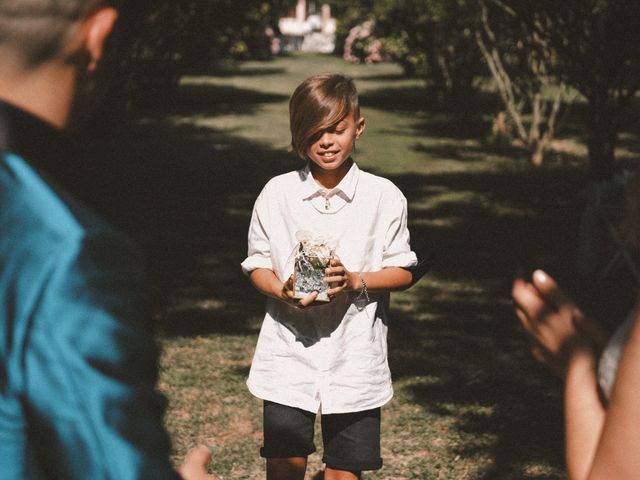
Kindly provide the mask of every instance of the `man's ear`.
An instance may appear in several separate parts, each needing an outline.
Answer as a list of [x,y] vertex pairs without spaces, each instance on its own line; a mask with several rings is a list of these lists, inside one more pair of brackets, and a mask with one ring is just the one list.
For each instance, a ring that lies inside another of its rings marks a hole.
[[118,15],[118,11],[110,7],[105,7],[97,10],[84,20],[82,30],[85,51],[89,54],[89,62],[87,66],[88,71],[92,72],[96,70],[103,56],[104,48],[107,41],[114,28]]
[[356,139],[360,137],[364,131],[366,126],[366,125],[364,117],[361,117],[357,120],[356,125]]

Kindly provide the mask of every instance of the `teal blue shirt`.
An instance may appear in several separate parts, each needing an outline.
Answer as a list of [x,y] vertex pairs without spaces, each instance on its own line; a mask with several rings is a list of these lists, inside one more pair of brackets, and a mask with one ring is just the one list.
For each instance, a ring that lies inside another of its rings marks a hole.
[[54,129],[2,103],[0,107],[0,480],[59,479],[154,479],[177,478],[169,462],[169,438],[161,423],[166,401],[156,390],[158,351],[153,338],[146,282],[137,253],[124,238],[58,186],[46,173],[45,163],[54,171],[63,151]]

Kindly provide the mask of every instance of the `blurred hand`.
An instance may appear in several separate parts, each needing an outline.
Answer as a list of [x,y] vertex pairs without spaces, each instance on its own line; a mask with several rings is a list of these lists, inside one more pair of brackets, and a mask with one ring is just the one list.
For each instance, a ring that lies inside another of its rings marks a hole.
[[600,326],[594,321],[586,317],[573,301],[564,295],[553,278],[541,270],[535,270],[531,283],[519,278],[513,282],[512,295],[515,305],[515,311],[527,336],[532,344],[532,353],[536,359],[546,364],[561,376],[565,376],[568,363],[573,354],[587,350],[593,357],[602,349],[606,341],[606,336]]
[[184,480],[221,480],[215,475],[207,474],[207,465],[210,461],[211,455],[209,448],[203,445],[198,446],[193,448],[188,452],[182,465],[178,468],[178,472]]

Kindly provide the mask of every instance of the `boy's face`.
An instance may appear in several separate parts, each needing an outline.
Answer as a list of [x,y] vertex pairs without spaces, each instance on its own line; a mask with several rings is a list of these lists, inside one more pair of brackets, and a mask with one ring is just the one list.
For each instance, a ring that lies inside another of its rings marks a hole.
[[322,132],[318,140],[312,144],[307,153],[308,158],[318,167],[323,170],[334,170],[339,168],[351,155],[355,145],[355,141],[362,135],[365,127],[365,121],[363,117],[357,119],[352,115],[348,115],[335,125]]

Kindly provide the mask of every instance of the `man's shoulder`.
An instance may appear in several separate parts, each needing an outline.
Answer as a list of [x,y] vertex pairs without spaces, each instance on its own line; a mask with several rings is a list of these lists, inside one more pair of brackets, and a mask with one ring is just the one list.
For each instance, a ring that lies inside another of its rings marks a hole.
[[10,153],[0,153],[0,222],[4,229],[21,230],[25,233],[36,235],[58,236],[68,239],[75,238],[79,239],[90,234],[92,230],[98,231],[109,230],[108,225],[78,200],[43,177],[21,157]]
[[83,243],[93,242],[101,239],[112,246],[127,243],[126,239],[70,195],[57,188],[40,175],[25,161],[16,155],[0,152],[0,229],[3,233],[0,243],[0,255],[15,253],[23,249],[29,258],[39,258],[49,255],[53,255],[61,249],[79,249]]

